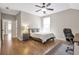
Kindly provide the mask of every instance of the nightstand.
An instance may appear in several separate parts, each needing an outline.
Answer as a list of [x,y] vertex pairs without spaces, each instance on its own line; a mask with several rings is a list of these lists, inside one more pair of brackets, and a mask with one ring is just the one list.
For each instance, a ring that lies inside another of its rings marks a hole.
[[23,41],[25,41],[29,39],[30,35],[25,33],[23,35]]

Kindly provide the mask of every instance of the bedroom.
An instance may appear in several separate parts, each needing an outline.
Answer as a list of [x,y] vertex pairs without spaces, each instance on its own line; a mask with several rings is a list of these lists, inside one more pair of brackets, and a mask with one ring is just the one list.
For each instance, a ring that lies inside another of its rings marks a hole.
[[[50,4],[49,8],[53,8],[54,9],[53,11],[47,10],[46,13],[43,13],[44,9],[43,11],[35,12],[41,8],[35,6],[35,5],[39,5],[41,6],[44,4],[42,3],[18,3],[20,4],[16,3],[12,4],[13,3],[7,4],[9,3],[0,3],[0,22],[1,20],[0,27],[1,27],[0,30],[1,30],[0,33],[1,37],[0,35],[1,49],[1,54],[5,55],[8,54],[17,54],[15,55],[22,54],[20,55],[25,54],[29,54],[33,55],[32,54],[36,55],[43,54],[47,54],[45,53],[51,54],[47,52],[50,52],[53,48],[55,51],[54,47],[58,47],[59,49],[58,45],[63,42],[61,41],[66,41],[63,31],[64,28],[69,28],[71,29],[74,36],[75,36],[75,34],[79,32],[79,22],[78,24],[79,20],[78,21],[79,17],[79,8],[78,10],[79,4],[67,3],[51,3],[51,6]],[[55,52],[60,55],[60,53],[63,54],[68,54],[65,52],[66,48],[65,46],[64,50],[65,51],[61,53],[61,50],[59,53]],[[11,41],[10,43],[8,42],[10,41],[12,40],[13,45],[10,47],[12,47],[11,49],[8,45],[11,44]],[[31,42],[29,40],[28,42],[29,36],[33,36],[30,38],[32,39]],[[46,40],[50,38],[55,40]],[[45,3],[46,5],[49,3]],[[75,53],[77,53],[76,50]],[[38,40],[38,44],[37,42]],[[9,44],[6,44],[8,43],[9,43]],[[34,32],[36,33],[33,33]],[[40,33],[37,33],[38,32]],[[33,37],[35,38],[32,38]],[[6,39],[7,38],[9,39]],[[63,48],[62,49],[63,51]],[[33,50],[30,50],[31,49]],[[39,51],[36,51],[37,50]],[[53,53],[52,54],[53,56]]]

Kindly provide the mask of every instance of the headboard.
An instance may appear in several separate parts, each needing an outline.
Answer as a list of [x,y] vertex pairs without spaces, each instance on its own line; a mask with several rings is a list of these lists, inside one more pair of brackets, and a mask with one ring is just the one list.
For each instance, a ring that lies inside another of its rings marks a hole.
[[39,32],[39,28],[30,28],[30,30],[32,33],[37,32]]

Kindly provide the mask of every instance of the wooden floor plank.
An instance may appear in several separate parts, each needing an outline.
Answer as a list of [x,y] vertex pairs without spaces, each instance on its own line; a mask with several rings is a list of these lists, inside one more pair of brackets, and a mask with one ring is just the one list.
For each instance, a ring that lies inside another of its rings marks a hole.
[[55,40],[53,43],[53,40],[49,41],[48,42],[44,44],[33,40],[31,39],[30,39],[26,41],[20,41],[19,39],[15,38],[13,39],[11,40],[13,41],[9,41],[5,40],[3,45],[2,54],[5,55],[41,55],[47,53],[49,49],[56,47],[57,45],[61,43],[61,40]]

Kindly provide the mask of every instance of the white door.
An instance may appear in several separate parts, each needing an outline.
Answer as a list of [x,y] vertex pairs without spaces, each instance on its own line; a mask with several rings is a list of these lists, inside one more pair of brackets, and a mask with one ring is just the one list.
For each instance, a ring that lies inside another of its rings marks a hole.
[[4,39],[11,40],[12,36],[12,21],[10,20],[3,19],[3,41]]

